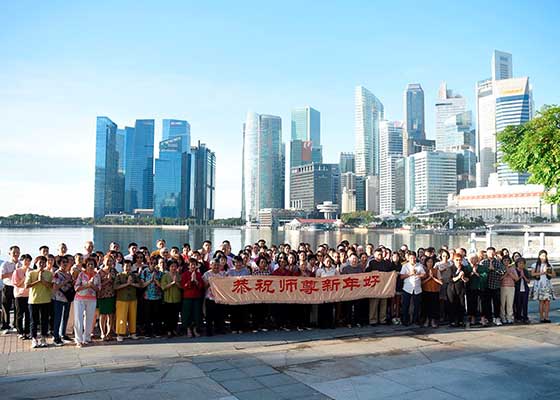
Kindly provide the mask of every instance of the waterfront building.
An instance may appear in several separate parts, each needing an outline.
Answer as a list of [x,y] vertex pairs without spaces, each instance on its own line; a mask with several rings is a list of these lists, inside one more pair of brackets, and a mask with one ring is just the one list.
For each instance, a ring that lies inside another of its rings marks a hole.
[[513,77],[513,73],[512,54],[496,50],[494,50],[492,57],[491,63],[492,69],[492,80],[496,81],[499,80],[510,79]]
[[496,132],[495,109],[495,100],[493,94],[493,80],[485,80],[477,83],[476,91],[477,97],[477,125],[476,132],[477,136],[476,145],[477,156],[476,177],[478,187],[484,187],[488,185],[488,179],[490,174],[496,172],[495,168],[496,162]]
[[362,176],[375,175],[379,174],[379,121],[384,119],[384,109],[383,105],[379,99],[363,86],[357,86],[355,90],[355,111],[354,115],[355,119],[355,171],[357,175]]
[[341,196],[341,214],[356,212],[356,193],[355,189],[349,189],[344,186]]
[[442,152],[438,151],[425,151],[408,156],[404,161],[405,187],[405,209],[409,212],[431,212],[444,210],[447,206],[449,194],[455,194],[457,190],[457,177],[456,173],[457,169],[457,157],[455,153]]
[[445,124],[448,119],[453,117],[466,111],[466,99],[458,94],[454,94],[452,90],[447,88],[446,82],[441,82],[438,93],[438,97],[435,104],[435,118],[436,150],[445,151],[447,136]]
[[107,117],[99,116],[96,120],[96,145],[95,168],[94,197],[94,218],[101,218],[108,214],[112,214],[122,212],[122,178],[119,174],[119,153],[117,143],[117,125]]
[[296,209],[303,210],[311,214],[318,214],[317,206],[325,201],[329,201],[335,204],[339,204],[339,193],[340,177],[338,164],[309,164],[291,168],[290,195],[290,209]]
[[248,222],[257,221],[259,216],[259,210],[265,208],[284,208],[284,200],[285,190],[283,186],[282,140],[281,117],[270,115],[262,115],[249,111],[243,129],[242,208],[242,217]]
[[125,144],[126,158],[125,181],[125,212],[131,213],[136,209],[153,209],[153,179],[154,157],[154,119],[145,119],[136,121],[134,129],[128,128],[126,130]]
[[549,204],[544,199],[545,190],[543,185],[528,184],[522,185],[510,185],[505,182],[499,183],[495,173],[490,177],[490,186],[481,188],[470,188],[461,190],[458,195],[449,196],[448,211],[455,213],[458,217],[475,219],[481,217],[486,223],[534,223],[536,218],[554,219],[559,217],[558,205]]
[[162,140],[164,140],[180,136],[182,139],[182,152],[190,153],[191,143],[191,139],[190,124],[186,120],[170,119],[163,119],[162,124]]
[[403,157],[403,134],[404,124],[400,121],[388,121],[384,120],[380,122],[380,164],[379,184],[380,192],[380,213],[384,215],[388,215],[396,213],[403,210],[398,208],[396,202],[398,186],[399,184],[396,179],[396,169],[397,161]]
[[444,123],[444,130],[445,134],[440,150],[447,152],[451,152],[457,154],[457,192],[462,189],[476,186],[476,171],[475,132],[472,128],[472,111],[467,111],[448,118]]
[[215,215],[215,198],[216,182],[215,178],[216,168],[216,160],[215,153],[208,148],[205,144],[198,141],[197,146],[191,147],[191,161],[190,165],[191,171],[191,179],[193,190],[190,192],[191,198],[188,203],[192,205],[190,215],[193,218],[198,222],[205,222],[214,219]]
[[403,155],[407,155],[412,154],[409,145],[410,140],[422,140],[426,138],[425,133],[424,93],[422,87],[418,82],[413,84],[408,84],[403,96],[404,114],[403,147]]
[[175,136],[161,141],[159,145],[159,158],[155,160],[154,195],[154,216],[161,218],[187,218],[189,209],[188,200],[190,200],[189,186],[190,176],[190,169],[188,168],[189,154],[183,152],[183,136]]
[[339,167],[341,175],[342,174],[348,172],[356,173],[355,172],[355,157],[354,153],[350,152],[341,152],[340,155]]

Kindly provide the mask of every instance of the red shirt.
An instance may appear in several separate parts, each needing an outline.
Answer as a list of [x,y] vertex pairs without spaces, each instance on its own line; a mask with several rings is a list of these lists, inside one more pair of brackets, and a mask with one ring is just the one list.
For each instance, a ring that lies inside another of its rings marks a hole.
[[284,269],[278,268],[277,269],[273,271],[271,275],[278,276],[290,276],[293,274],[288,269]]
[[201,298],[204,293],[204,283],[202,279],[202,275],[199,271],[195,271],[195,278],[193,282],[192,278],[192,274],[190,270],[186,270],[181,276],[181,286],[183,289],[183,298]]

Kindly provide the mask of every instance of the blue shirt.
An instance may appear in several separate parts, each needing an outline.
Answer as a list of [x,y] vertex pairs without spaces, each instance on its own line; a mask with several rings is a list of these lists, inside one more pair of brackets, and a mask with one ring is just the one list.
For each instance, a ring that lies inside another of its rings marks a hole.
[[[163,292],[160,287],[154,282],[151,282],[146,288],[144,292],[144,299],[149,300],[161,300]],[[153,273],[155,275],[155,280],[160,282],[163,275],[162,271],[156,270],[151,271],[148,269],[144,269],[140,275],[140,279],[145,282],[151,281]]]

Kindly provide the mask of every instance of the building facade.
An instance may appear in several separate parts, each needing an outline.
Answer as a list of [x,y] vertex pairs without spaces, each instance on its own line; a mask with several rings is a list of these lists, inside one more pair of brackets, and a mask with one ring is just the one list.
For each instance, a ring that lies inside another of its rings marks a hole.
[[409,212],[429,212],[445,210],[447,206],[449,194],[456,194],[457,188],[456,164],[457,158],[456,153],[451,153],[435,151],[425,151],[408,156],[405,160],[404,166],[405,180],[405,209]]
[[341,152],[340,155],[339,167],[341,175],[342,174],[348,172],[356,173],[355,172],[355,157],[354,153],[348,152]]
[[362,176],[375,175],[379,174],[379,121],[384,119],[384,109],[383,105],[379,99],[363,86],[358,86],[355,90],[355,111],[354,115],[355,119],[355,171],[357,175]]
[[334,204],[340,204],[339,194],[340,176],[338,164],[310,164],[291,168],[290,195],[290,208],[294,209],[303,210],[313,215],[318,215],[317,205],[330,201]]
[[187,218],[189,209],[187,200],[190,199],[189,192],[185,193],[185,187],[189,188],[188,182],[185,182],[186,179],[190,180],[190,170],[184,166],[188,165],[188,153],[183,153],[183,137],[175,136],[161,141],[159,145],[159,158],[155,160],[154,195],[154,216],[161,218]]
[[249,111],[243,128],[243,132],[242,207],[242,216],[247,222],[258,221],[260,208],[284,208],[284,198],[285,192],[283,174],[284,167],[282,153],[282,141],[281,118],[273,115],[261,115]]
[[380,172],[379,177],[380,201],[380,213],[383,215],[391,215],[403,210],[397,207],[396,201],[398,194],[399,183],[396,178],[396,168],[398,160],[403,157],[403,136],[404,124],[400,121],[387,121],[385,120],[380,122]]
[[424,93],[420,84],[416,83],[412,84],[408,84],[403,96],[404,114],[403,147],[403,152],[405,156],[410,154],[409,143],[410,140],[420,140],[425,139],[425,124],[424,101]]
[[117,144],[117,125],[107,117],[99,116],[96,121],[96,146],[95,169],[94,196],[94,218],[101,218],[108,214],[115,214],[123,211],[122,206],[122,187],[120,183],[121,178],[119,174],[119,163],[120,159]]
[[153,179],[154,157],[154,119],[145,119],[136,121],[134,129],[127,128],[125,142],[126,159],[125,182],[125,212],[131,213],[136,209],[153,209]]
[[204,222],[214,219],[215,215],[215,197],[216,183],[215,179],[216,169],[216,160],[215,153],[210,150],[205,144],[198,141],[198,145],[191,148],[191,177],[193,184],[193,189],[191,196],[190,204],[192,204],[191,215],[197,222]]
[[438,93],[438,98],[435,104],[435,122],[436,144],[436,150],[445,151],[447,137],[447,133],[445,124],[448,119],[453,117],[466,111],[466,99],[458,94],[454,94],[452,90],[447,88],[447,84],[442,81]]

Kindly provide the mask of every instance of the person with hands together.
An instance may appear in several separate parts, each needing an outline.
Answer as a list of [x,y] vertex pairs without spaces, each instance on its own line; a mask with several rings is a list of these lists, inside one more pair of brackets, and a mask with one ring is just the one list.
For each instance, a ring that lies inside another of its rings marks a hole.
[[[31,318],[30,319],[30,327],[32,339],[32,348],[43,347],[47,347],[46,339],[48,332],[48,321],[51,303],[52,287],[53,274],[46,269],[47,259],[43,256],[38,256],[35,260],[36,270],[30,270],[26,276],[25,281],[25,288],[29,289],[29,306]],[[40,343],[37,339],[37,325],[40,324],[41,330],[41,336]]]

